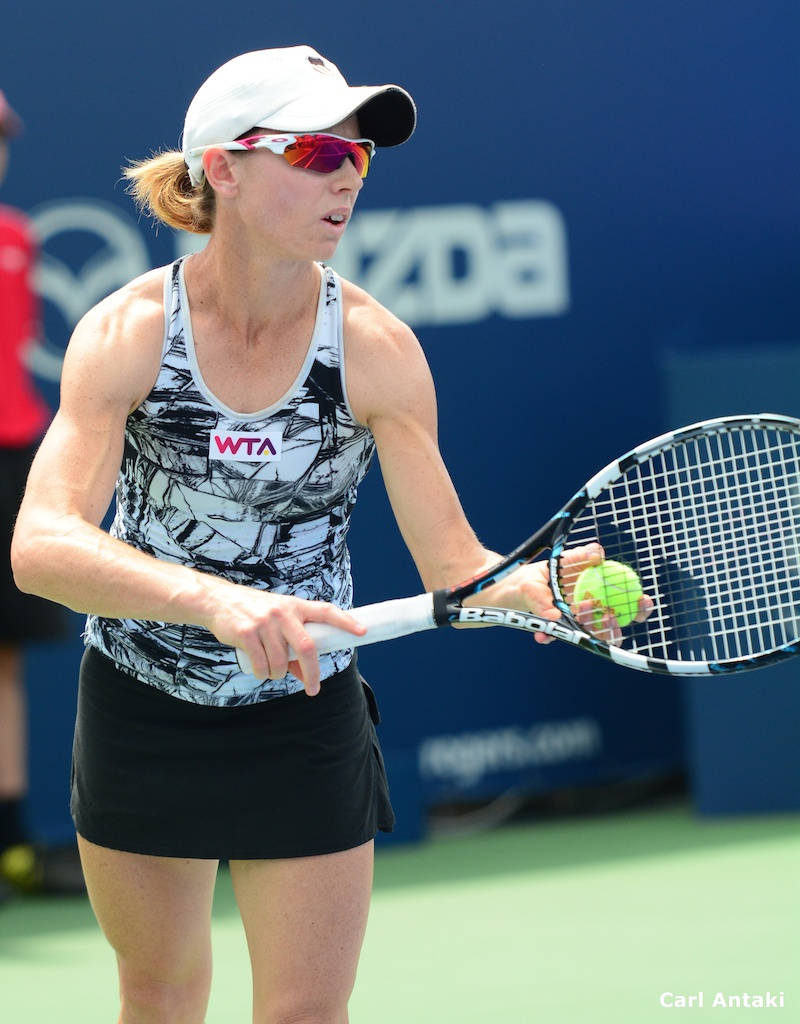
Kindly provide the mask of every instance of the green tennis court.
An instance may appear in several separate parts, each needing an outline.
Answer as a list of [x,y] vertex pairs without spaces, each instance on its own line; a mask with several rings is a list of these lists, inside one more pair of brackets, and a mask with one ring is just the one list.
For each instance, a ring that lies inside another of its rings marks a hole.
[[[607,816],[508,825],[477,835],[434,839],[418,846],[382,850],[378,856],[374,904],[351,1014],[353,1024],[530,1022],[643,1024],[673,1019],[659,1000],[704,993],[704,1008],[693,1007],[677,1020],[761,1020],[768,1009],[784,1024],[800,1021],[800,985],[797,980],[800,945],[800,816],[698,820],[683,803]],[[5,1024],[108,1024],[117,1018],[114,964],[85,901],[15,901],[0,909],[0,1019]],[[250,1021],[248,960],[226,871],[219,877],[214,916],[215,980],[207,1024],[233,1024]],[[743,994],[782,997],[783,1007],[746,1008]],[[742,1001],[741,1008],[712,1006],[717,994]]]

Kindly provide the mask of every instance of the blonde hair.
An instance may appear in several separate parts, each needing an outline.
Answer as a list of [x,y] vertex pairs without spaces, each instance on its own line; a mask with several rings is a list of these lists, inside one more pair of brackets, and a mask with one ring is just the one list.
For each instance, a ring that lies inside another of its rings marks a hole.
[[195,233],[206,234],[213,229],[215,210],[215,197],[213,189],[205,178],[201,184],[196,186],[192,184],[182,153],[176,150],[159,152],[148,159],[130,162],[122,171],[128,182],[127,191],[131,194],[140,210],[171,227]]

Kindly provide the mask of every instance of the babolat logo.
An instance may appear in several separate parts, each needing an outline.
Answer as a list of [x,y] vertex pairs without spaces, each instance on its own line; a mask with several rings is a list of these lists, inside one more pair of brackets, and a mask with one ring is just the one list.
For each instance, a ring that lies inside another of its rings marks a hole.
[[255,433],[230,431],[225,432],[217,431],[211,433],[209,445],[209,459],[214,460],[245,462],[260,462],[277,461],[281,458],[282,448],[282,435],[280,431],[273,430],[259,434]]
[[459,612],[457,622],[479,622],[489,625],[502,625],[525,629],[535,632],[542,632],[561,639],[570,640],[575,636],[574,631],[551,620],[544,619],[532,614],[510,610],[496,608],[466,607]]

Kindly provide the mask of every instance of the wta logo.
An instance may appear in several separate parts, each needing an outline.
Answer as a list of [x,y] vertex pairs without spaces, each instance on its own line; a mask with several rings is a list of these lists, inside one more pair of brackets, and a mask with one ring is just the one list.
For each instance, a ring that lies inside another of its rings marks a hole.
[[278,430],[271,430],[260,434],[244,432],[212,432],[210,436],[209,460],[245,462],[267,462],[280,460],[282,452],[282,433]]

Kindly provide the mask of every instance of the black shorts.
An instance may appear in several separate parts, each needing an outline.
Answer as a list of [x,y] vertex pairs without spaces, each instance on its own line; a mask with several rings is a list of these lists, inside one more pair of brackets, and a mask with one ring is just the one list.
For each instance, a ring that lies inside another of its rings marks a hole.
[[23,593],[14,584],[9,556],[14,526],[24,491],[28,472],[35,450],[35,446],[19,448],[0,448],[0,533],[3,537],[2,566],[0,570],[0,643],[17,645],[27,642],[62,639],[68,633],[69,617],[65,608],[41,598]]
[[150,855],[218,859],[264,859],[318,855],[354,848],[373,838],[377,830],[392,831],[394,824],[384,766],[375,728],[380,718],[374,697],[354,664],[323,682],[321,692],[312,698],[302,692],[232,709],[200,705],[178,699],[132,677],[90,646],[82,660],[72,766],[71,809],[77,832],[91,842],[109,848]]

